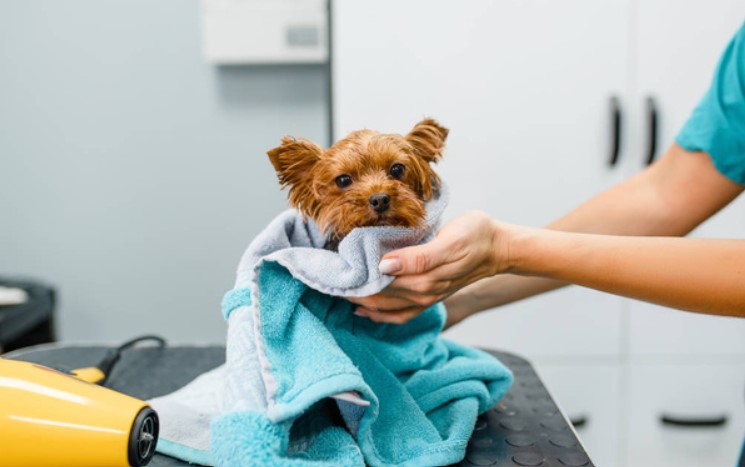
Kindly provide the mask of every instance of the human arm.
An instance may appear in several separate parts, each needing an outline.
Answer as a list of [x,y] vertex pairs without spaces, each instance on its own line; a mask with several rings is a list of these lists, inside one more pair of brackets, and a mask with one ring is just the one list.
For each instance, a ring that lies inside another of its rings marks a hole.
[[705,239],[665,237],[641,237],[570,233],[521,227],[517,228],[498,226],[510,242],[509,263],[505,270],[519,274],[552,278],[608,292],[685,310],[714,314],[745,317],[745,240]]
[[[398,276],[389,288],[377,295],[356,300],[363,308],[358,311],[374,321],[402,323],[412,318],[432,303],[450,297],[447,302],[450,325],[477,312],[560,287],[568,282],[565,277],[530,277],[501,274],[510,268],[500,269],[496,262],[504,259],[502,232],[495,228],[496,223],[480,213],[470,213],[446,224],[431,243],[399,250],[384,257],[383,266],[399,261],[400,269],[391,272]],[[706,153],[687,151],[674,144],[657,162],[639,174],[596,196],[548,226],[550,230],[628,236],[683,236],[735,198],[744,188],[721,175],[716,169]]]

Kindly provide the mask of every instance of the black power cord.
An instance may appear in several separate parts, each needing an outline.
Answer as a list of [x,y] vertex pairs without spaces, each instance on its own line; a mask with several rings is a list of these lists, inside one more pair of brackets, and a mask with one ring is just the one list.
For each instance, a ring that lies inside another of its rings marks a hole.
[[122,344],[117,348],[109,350],[106,355],[95,367],[99,369],[103,374],[103,378],[94,383],[104,386],[115,364],[117,363],[121,356],[122,352],[143,342],[150,341],[156,342],[158,347],[163,347],[166,345],[166,341],[162,337],[154,335],[145,335],[130,340]]

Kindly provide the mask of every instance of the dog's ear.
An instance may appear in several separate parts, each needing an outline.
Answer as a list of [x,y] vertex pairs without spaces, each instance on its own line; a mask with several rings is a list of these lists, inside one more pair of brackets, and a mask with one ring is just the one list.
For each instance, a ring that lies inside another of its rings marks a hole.
[[290,136],[284,136],[281,141],[281,145],[267,151],[270,160],[277,173],[280,182],[282,186],[295,186],[310,178],[309,174],[316,162],[318,162],[323,154],[323,149],[313,142],[303,139],[296,139]]
[[442,153],[449,130],[440,125],[438,122],[430,118],[426,118],[415,125],[405,138],[407,142],[411,145],[418,156],[429,162],[436,162],[442,157]]
[[312,187],[313,179],[313,168],[320,159],[324,152],[322,148],[309,140],[301,139],[296,139],[290,136],[284,136],[281,141],[281,145],[266,152],[276,171],[282,187],[289,187],[289,201],[293,206],[307,214],[312,214],[314,200]]

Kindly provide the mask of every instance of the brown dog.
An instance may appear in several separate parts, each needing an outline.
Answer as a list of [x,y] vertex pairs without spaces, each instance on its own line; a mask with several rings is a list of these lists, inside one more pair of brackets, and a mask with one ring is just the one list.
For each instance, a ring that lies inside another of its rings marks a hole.
[[289,203],[306,217],[312,218],[328,238],[326,248],[336,250],[339,241],[357,226],[392,226],[415,227],[423,222],[425,215],[424,203],[436,196],[439,179],[429,164],[441,159],[448,130],[432,119],[423,119],[405,136],[397,134],[384,134],[371,130],[356,130],[326,150],[311,141],[284,136],[281,145],[267,152],[283,187],[289,187]]

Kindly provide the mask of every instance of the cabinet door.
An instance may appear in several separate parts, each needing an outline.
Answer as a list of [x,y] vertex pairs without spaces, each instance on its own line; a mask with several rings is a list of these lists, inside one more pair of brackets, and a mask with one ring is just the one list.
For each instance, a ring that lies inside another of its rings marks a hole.
[[[633,364],[630,368],[627,441],[628,465],[635,467],[731,467],[736,465],[745,432],[745,418],[743,408],[743,394],[745,386],[745,364],[723,364],[718,361],[706,361],[699,364]],[[710,426],[690,426],[691,421],[700,423],[709,421]],[[669,422],[663,424],[663,417]]]
[[620,364],[579,364],[567,365],[545,364],[536,366],[537,372],[568,419],[578,423],[575,429],[585,449],[595,465],[606,467],[617,467],[621,465],[620,435],[621,421],[621,406],[622,370]]
[[[437,170],[452,191],[447,219],[476,208],[504,221],[542,226],[622,177],[624,153],[615,167],[609,166],[612,141],[610,98],[625,90],[627,79],[627,42],[628,0],[595,1],[591,0],[475,0],[464,2],[453,0],[346,0],[333,2],[333,103],[335,138],[364,127],[405,134],[423,116],[433,116],[451,130],[445,155]],[[621,300],[577,289],[556,293],[477,317],[452,332],[452,338],[472,344],[507,347],[533,358],[591,354],[618,355],[620,343]]]
[[[726,45],[745,19],[745,9],[741,0],[714,0],[703,2],[696,0],[646,0],[638,3],[637,44],[638,102],[651,96],[657,105],[659,121],[658,153],[664,151],[670,144],[709,85],[717,62]],[[662,354],[745,354],[745,320],[728,319],[681,313],[640,302],[633,302],[631,306],[630,331],[631,353],[637,355]],[[745,238],[745,196],[740,198],[697,229],[690,236]],[[641,166],[645,153],[645,117],[639,112],[640,136],[637,166]]]

